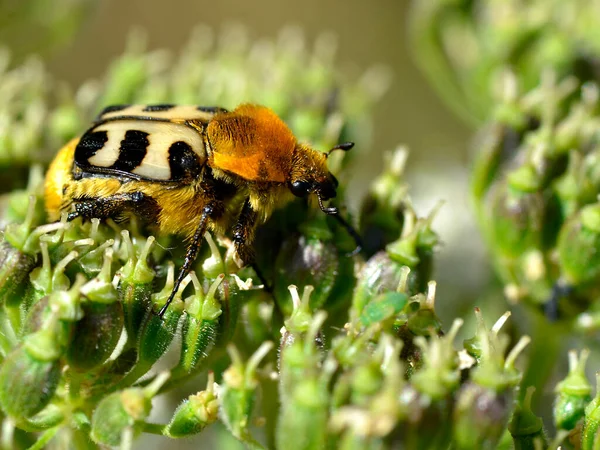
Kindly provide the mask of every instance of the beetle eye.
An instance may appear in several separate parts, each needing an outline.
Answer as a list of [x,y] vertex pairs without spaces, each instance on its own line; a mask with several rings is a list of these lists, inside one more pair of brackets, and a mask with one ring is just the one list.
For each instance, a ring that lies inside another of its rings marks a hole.
[[311,186],[309,182],[298,180],[290,184],[290,189],[293,194],[298,197],[304,197],[308,195]]

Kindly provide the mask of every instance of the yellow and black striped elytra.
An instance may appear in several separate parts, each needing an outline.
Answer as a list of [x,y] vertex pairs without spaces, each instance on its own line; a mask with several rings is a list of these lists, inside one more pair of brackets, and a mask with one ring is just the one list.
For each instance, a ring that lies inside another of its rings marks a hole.
[[[315,193],[321,209],[336,218],[353,235],[360,249],[360,240],[356,232],[339,214],[337,208],[324,206],[322,202],[336,196],[337,181],[327,168],[327,153],[323,153],[298,142],[288,127],[272,110],[262,106],[247,104],[239,106],[231,112],[219,107],[162,104],[158,105],[116,105],[105,108],[87,131],[61,149],[50,166],[45,183],[46,208],[51,219],[56,221],[65,210],[70,220],[78,217],[122,220],[133,214],[147,222],[158,234],[180,234],[188,240],[187,254],[170,297],[160,314],[164,312],[193,264],[204,234],[208,230],[221,235],[230,230],[240,264],[253,262],[252,244],[256,227],[270,216],[273,210],[295,196],[305,197]],[[352,147],[351,142],[334,147],[346,150]]]

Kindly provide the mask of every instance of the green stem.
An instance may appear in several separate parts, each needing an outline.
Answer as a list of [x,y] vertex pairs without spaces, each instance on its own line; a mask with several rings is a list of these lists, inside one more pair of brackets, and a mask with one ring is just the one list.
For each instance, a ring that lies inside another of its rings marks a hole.
[[145,422],[143,424],[143,431],[147,433],[158,435],[162,436],[165,425],[161,424]]
[[40,450],[46,447],[46,444],[55,436],[59,429],[59,427],[55,427],[44,431],[36,442],[36,443],[29,447],[29,450]]

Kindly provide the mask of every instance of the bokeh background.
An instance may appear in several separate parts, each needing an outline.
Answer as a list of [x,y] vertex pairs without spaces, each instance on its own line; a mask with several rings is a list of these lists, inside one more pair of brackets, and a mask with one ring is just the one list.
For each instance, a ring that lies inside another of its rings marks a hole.
[[[32,5],[28,14],[22,16],[23,0],[0,0],[0,43],[11,49],[14,63],[32,53],[39,53],[53,76],[76,86],[88,79],[101,77],[112,60],[123,52],[129,33],[136,27],[147,33],[149,49],[166,48],[177,52],[187,41],[196,25],[205,24],[217,30],[235,24],[245,27],[251,40],[266,38],[276,39],[283,28],[294,27],[305,36],[308,46],[322,33],[329,33],[336,37],[338,44],[337,60],[340,70],[361,73],[370,67],[379,67],[389,73],[389,86],[375,110],[373,145],[354,161],[352,191],[354,206],[383,165],[383,153],[405,144],[410,150],[407,172],[411,198],[419,215],[426,215],[440,200],[445,203],[434,221],[434,229],[439,232],[442,241],[436,267],[438,313],[447,326],[453,317],[462,316],[470,309],[480,290],[489,280],[489,271],[484,261],[481,241],[469,208],[468,183],[468,163],[472,131],[444,106],[416,66],[408,36],[407,16],[411,4],[406,0],[307,0],[299,1],[265,0],[244,1],[238,0],[170,0],[99,0],[27,1]],[[162,447],[166,439],[139,441],[138,448]],[[58,35],[48,33],[48,23],[61,23],[62,33]],[[467,327],[465,333],[470,334],[473,328]]]

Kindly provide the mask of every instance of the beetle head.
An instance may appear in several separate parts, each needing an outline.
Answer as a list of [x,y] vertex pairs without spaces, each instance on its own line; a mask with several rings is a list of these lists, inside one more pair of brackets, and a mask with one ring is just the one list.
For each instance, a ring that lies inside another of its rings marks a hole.
[[288,184],[291,192],[296,196],[301,197],[305,197],[312,193],[316,194],[322,210],[327,213],[335,215],[334,208],[323,208],[322,201],[336,197],[336,191],[339,183],[335,177],[327,168],[327,158],[332,151],[337,149],[348,150],[353,146],[352,142],[336,146],[327,153],[322,153],[300,144],[297,145],[295,150]]

